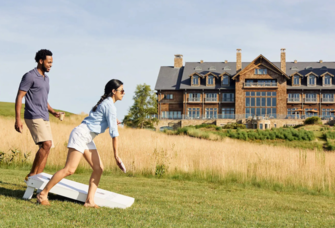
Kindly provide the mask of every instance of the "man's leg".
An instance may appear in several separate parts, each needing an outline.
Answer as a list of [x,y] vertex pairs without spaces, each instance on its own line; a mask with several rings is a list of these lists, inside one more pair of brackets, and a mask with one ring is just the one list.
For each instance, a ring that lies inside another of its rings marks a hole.
[[50,149],[52,145],[52,141],[44,141],[46,142],[42,142],[42,144],[38,151],[37,151],[33,164],[32,168],[28,176],[32,176],[40,173],[43,172],[44,169],[46,164],[48,155],[49,155]]

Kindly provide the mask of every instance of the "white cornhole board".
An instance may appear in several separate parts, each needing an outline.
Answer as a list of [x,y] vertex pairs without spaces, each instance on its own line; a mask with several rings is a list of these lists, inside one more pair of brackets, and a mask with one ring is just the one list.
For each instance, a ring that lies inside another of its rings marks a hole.
[[[76,200],[83,202],[86,200],[88,191],[88,185],[82,184],[74,181],[63,179],[52,188],[50,192],[64,197]],[[94,200],[97,205],[101,207],[118,208],[124,209],[131,206],[134,202],[134,198],[115,193],[98,188],[96,192]],[[52,175],[45,173],[41,173],[36,175],[29,177],[27,183],[27,188],[23,197],[25,199],[31,199],[35,189],[39,191],[43,190],[46,185],[49,181],[51,179]]]

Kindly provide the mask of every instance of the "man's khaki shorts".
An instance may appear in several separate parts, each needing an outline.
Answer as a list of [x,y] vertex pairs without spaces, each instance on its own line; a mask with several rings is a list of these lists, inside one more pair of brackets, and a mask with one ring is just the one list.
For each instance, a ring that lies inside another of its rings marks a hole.
[[42,146],[42,142],[48,141],[52,141],[52,147],[50,148],[54,148],[54,146],[51,129],[50,123],[49,121],[45,121],[42,118],[38,119],[25,119],[25,122],[27,126],[36,145]]

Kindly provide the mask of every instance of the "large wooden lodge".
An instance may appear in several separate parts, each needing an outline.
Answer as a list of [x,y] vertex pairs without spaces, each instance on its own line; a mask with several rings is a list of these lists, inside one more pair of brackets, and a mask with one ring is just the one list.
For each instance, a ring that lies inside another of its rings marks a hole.
[[[175,55],[174,66],[161,66],[155,87],[158,99],[158,111],[159,119],[178,120],[236,120],[245,121],[249,119],[278,120],[303,119],[307,117],[317,115],[324,119],[331,119],[334,115],[335,104],[334,100],[335,84],[333,79],[335,74],[335,62],[325,62],[321,60],[314,62],[301,62],[297,61],[287,62],[285,49],[281,49],[280,62],[272,62],[262,55],[257,56],[252,62],[242,62],[242,55],[241,50],[237,48],[236,62],[225,61],[221,62],[186,62],[183,66],[183,55]],[[270,123],[266,128],[276,126]]]

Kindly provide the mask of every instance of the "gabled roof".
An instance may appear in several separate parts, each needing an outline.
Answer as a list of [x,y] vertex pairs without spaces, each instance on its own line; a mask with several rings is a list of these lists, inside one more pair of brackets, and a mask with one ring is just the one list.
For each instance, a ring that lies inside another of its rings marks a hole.
[[225,71],[225,72],[222,73],[218,76],[221,77],[225,75],[230,76],[232,75],[230,74]]
[[334,75],[330,73],[328,71],[326,72],[325,73],[320,75],[320,77],[325,77],[323,76],[330,75],[332,77],[334,77]]
[[292,77],[296,75],[301,76],[299,77],[303,77],[303,75],[297,72],[295,72],[289,76]]
[[214,77],[218,78],[218,77],[215,73],[211,72],[207,72],[209,73],[205,74],[205,78],[206,77],[210,75],[214,76]]
[[184,67],[179,68],[175,68],[172,66],[162,66],[160,69],[159,75],[156,82],[155,89],[156,90],[179,90],[180,88],[180,83],[184,68]]
[[190,75],[188,76],[191,77],[195,75],[200,76],[198,77],[204,78],[205,75],[201,74],[197,72],[195,72]]
[[[252,63],[254,63],[259,59],[263,59],[272,66],[273,66],[276,71],[284,76],[288,79],[289,79],[289,76],[279,68],[270,61],[265,57],[262,54],[260,55],[252,61],[249,65]],[[246,67],[233,76],[232,79],[234,79],[238,76],[243,73],[247,70],[247,65]]]
[[320,76],[315,73],[311,71],[312,72],[310,72],[305,75],[307,77],[311,75],[313,75],[317,77],[318,77]]

